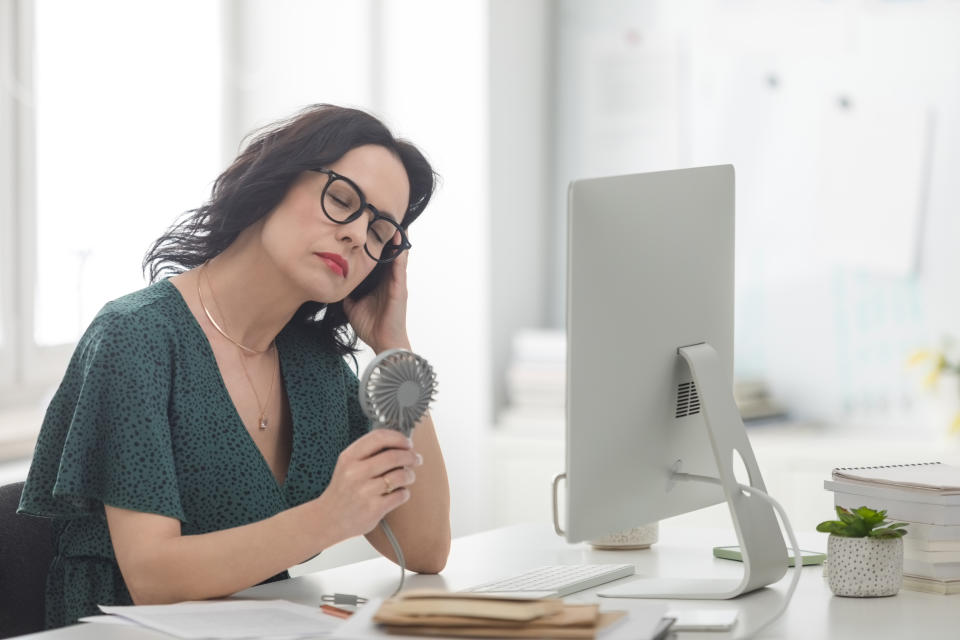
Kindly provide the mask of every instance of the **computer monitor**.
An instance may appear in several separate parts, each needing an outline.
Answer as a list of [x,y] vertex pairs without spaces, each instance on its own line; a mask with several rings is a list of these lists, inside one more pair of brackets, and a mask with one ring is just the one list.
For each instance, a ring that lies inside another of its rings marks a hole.
[[[566,538],[572,542],[590,539],[727,501],[744,555],[743,580],[640,580],[602,592],[627,597],[729,598],[781,579],[786,570],[787,551],[771,506],[737,488],[733,465],[738,454],[749,473],[751,486],[766,491],[733,396],[734,242],[734,169],[726,165],[573,181],[569,187],[568,208],[566,468]],[[719,485],[675,480],[676,471],[719,479]]]

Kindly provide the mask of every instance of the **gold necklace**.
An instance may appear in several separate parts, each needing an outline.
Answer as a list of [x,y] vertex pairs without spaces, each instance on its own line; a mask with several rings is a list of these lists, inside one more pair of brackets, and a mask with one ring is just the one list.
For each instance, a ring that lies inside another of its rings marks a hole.
[[[273,346],[272,342],[265,350],[257,350],[244,345],[226,333],[215,320],[205,304],[201,290],[201,280],[200,273],[198,273],[197,284],[198,297],[202,308],[208,319],[216,330],[224,337],[239,348],[246,352],[256,355],[261,355],[267,352]],[[216,305],[215,294],[207,274],[207,280],[211,290],[211,294],[214,295],[214,302]],[[200,269],[205,276],[207,263],[204,263]]]
[[273,374],[265,405],[261,405],[260,398],[257,392],[254,384],[243,360],[244,355],[240,354],[242,368],[249,384],[255,396],[260,412],[258,423],[258,430],[265,431],[269,428],[269,423],[266,417],[266,411],[272,396],[274,386],[276,381],[278,365],[273,367]]
[[[260,397],[246,366],[244,353],[239,351],[240,363],[249,385],[254,394],[259,409],[258,428],[262,431],[268,430],[269,422],[265,415],[271,399],[279,367],[279,362],[273,368],[273,373],[265,404],[261,402]],[[240,343],[227,334],[216,322],[212,316],[203,299],[200,283],[200,273],[198,273],[198,295],[202,309],[210,322],[219,333],[239,348],[250,353],[259,355],[265,353],[275,346],[275,340],[263,351],[258,351],[245,346]],[[206,263],[200,269],[207,278],[214,304],[222,315],[221,311],[208,275],[205,271]]]

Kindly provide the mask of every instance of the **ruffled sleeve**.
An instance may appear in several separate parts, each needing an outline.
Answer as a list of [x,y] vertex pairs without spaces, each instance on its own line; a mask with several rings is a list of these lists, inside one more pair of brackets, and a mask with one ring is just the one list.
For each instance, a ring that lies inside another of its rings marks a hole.
[[168,415],[173,364],[170,332],[157,317],[105,310],[95,319],[79,343],[59,389],[50,404],[41,429],[20,506],[20,512],[56,518],[73,518],[101,512],[104,504],[186,520],[181,506]]

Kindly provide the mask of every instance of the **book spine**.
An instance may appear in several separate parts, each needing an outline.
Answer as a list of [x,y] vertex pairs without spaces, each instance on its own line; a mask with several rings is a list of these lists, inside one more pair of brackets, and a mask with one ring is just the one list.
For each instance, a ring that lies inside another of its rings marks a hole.
[[[951,541],[929,540],[904,538],[905,552],[907,548],[920,552],[956,552],[960,555],[960,541]],[[912,527],[907,526],[908,536],[912,536]]]
[[960,563],[960,551],[930,551],[918,548],[913,545],[907,544],[908,540],[904,539],[904,558],[909,558],[916,561],[931,564]]
[[910,558],[904,557],[903,566],[903,573],[908,575],[931,578],[938,580],[960,580],[960,563],[952,563],[934,564],[923,562]]
[[898,500],[876,496],[868,496],[840,491],[834,491],[834,504],[850,509],[866,506],[878,510],[887,510],[887,519],[898,521],[910,521],[924,524],[941,525],[960,525],[960,508]]
[[946,595],[960,593],[960,583],[953,581],[940,581],[921,578],[914,578],[910,576],[904,576],[902,584],[902,589],[931,593],[936,593]]
[[940,550],[960,550],[960,526],[936,525],[913,522],[908,522],[909,539],[904,539],[914,543],[923,543],[930,547],[928,550],[933,550],[935,546]]
[[837,490],[860,495],[883,498],[890,498],[908,502],[922,503],[935,505],[960,507],[960,495],[942,495],[932,492],[905,489],[886,485],[878,485],[842,480],[826,480],[824,486],[829,490]]

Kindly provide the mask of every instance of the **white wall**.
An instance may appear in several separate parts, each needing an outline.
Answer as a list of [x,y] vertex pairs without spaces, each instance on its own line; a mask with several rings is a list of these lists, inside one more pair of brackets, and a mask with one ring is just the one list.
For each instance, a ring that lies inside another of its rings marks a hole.
[[384,2],[382,45],[383,111],[400,134],[420,144],[443,180],[427,212],[410,235],[417,251],[411,254],[409,324],[413,346],[433,363],[438,373],[439,392],[433,413],[450,474],[454,536],[476,531],[486,526],[483,433],[490,425],[489,257],[490,253],[488,192],[487,1],[469,0],[453,3],[442,0],[408,0],[402,3]]
[[544,232],[550,227],[552,200],[553,76],[553,47],[554,3],[548,0],[489,0],[489,138],[490,258],[491,374],[494,412],[503,407],[508,400],[504,373],[510,360],[513,335],[520,329],[546,326],[548,310],[551,258],[556,249],[553,235]]
[[[907,428],[917,417],[921,394],[915,377],[903,367],[910,350],[937,342],[942,334],[960,335],[960,304],[953,293],[960,262],[956,249],[960,188],[954,178],[960,170],[960,4],[933,0],[921,3],[784,1],[773,3],[666,0],[639,3],[614,0],[598,3],[561,2],[559,29],[557,195],[571,177],[733,162],[737,170],[737,374],[764,378],[795,417],[896,428]],[[555,322],[562,320],[562,289],[556,284]]]
[[[229,49],[236,51],[234,67],[228,70],[226,93],[235,99],[233,138],[225,147],[232,158],[240,135],[310,103],[323,102],[359,106],[380,115],[397,135],[410,139],[423,150],[442,180],[424,216],[411,228],[410,239],[408,326],[413,347],[432,363],[438,374],[439,394],[432,411],[450,475],[453,535],[464,535],[485,527],[485,502],[482,434],[490,425],[489,235],[488,168],[487,1],[480,0],[452,3],[435,0],[409,0],[402,2],[337,2],[245,0],[227,8],[239,30]],[[313,567],[337,563],[369,553],[361,542],[327,552]]]
[[358,0],[346,3],[333,0],[286,0],[282,3],[263,0],[238,0],[223,5],[228,28],[224,71],[222,77],[226,97],[224,154],[227,164],[235,157],[242,137],[254,129],[290,115],[296,110],[307,105],[322,102],[369,109],[372,95],[371,72],[372,51],[370,45],[373,3],[369,0]]

